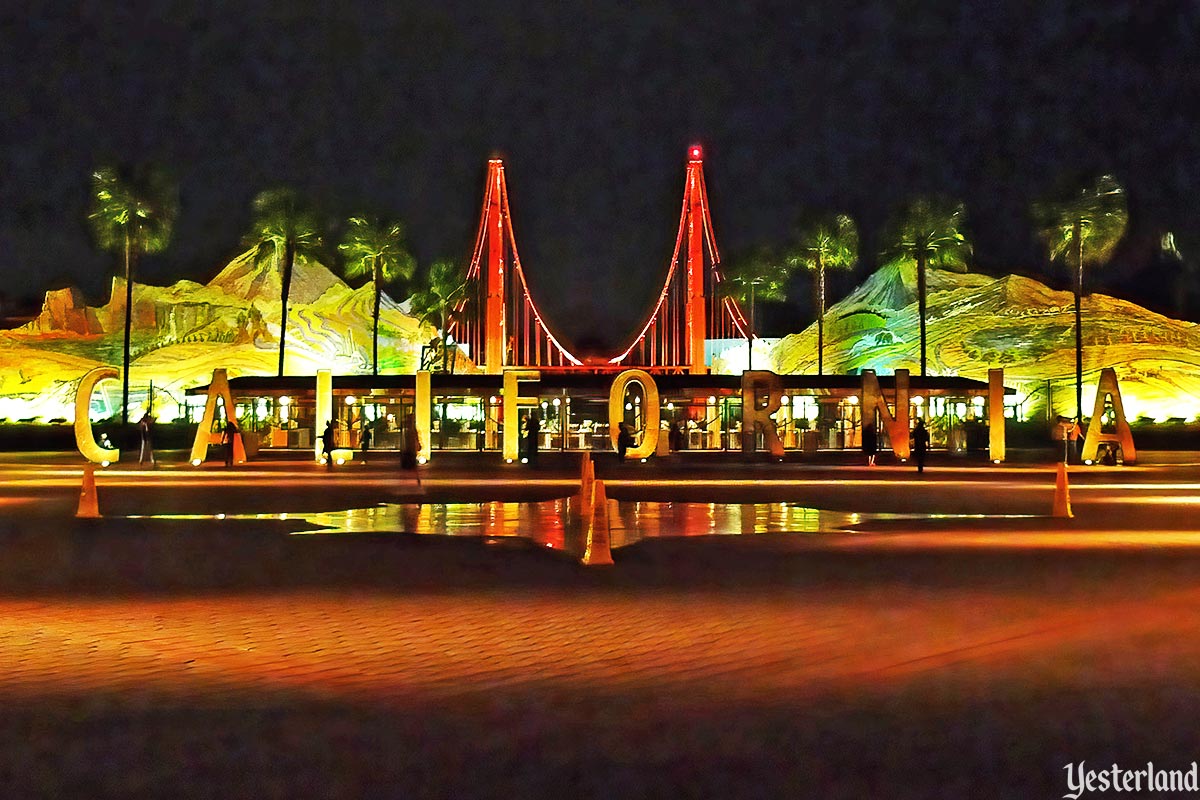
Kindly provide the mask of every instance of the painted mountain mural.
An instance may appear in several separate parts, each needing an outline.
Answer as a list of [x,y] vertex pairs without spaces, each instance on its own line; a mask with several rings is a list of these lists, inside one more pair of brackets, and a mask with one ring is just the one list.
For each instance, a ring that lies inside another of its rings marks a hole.
[[[1048,404],[1052,413],[1074,416],[1074,301],[1071,292],[1054,290],[1035,280],[1017,275],[996,278],[980,274],[930,270],[928,276],[927,354],[930,374],[986,379],[988,368],[1003,367],[1006,385],[1017,389],[1023,417],[1044,419]],[[1131,303],[1101,293],[1083,297],[1084,395],[1085,415],[1091,412],[1096,382],[1102,367],[1115,367],[1129,417],[1196,419],[1200,414],[1200,325],[1168,318]],[[828,309],[825,328],[825,370],[831,373],[855,372],[868,368],[887,374],[901,367],[919,373],[919,327],[915,267],[910,261],[883,266],[846,297]],[[773,348],[772,359],[779,373],[816,372],[816,325],[784,338]]]
[[[213,368],[225,367],[231,376],[276,373],[280,316],[278,271],[271,265],[255,265],[248,251],[234,260],[206,285],[184,280],[164,288],[135,283],[131,411],[136,415],[153,381],[156,413],[164,420],[176,413],[187,388],[209,382]],[[1074,324],[1072,295],[1018,275],[1000,277],[930,270],[928,343],[930,374],[985,378],[990,367],[1004,367],[1006,384],[1017,389],[1022,416],[1038,419],[1050,411],[1074,415]],[[107,305],[88,307],[79,292],[69,289],[48,292],[40,315],[23,327],[0,332],[0,420],[71,420],[78,378],[95,366],[121,364],[124,285],[115,278]],[[1083,298],[1085,407],[1090,410],[1095,382],[1102,367],[1116,368],[1129,416],[1194,419],[1200,416],[1200,326],[1165,317],[1118,298],[1097,294]],[[868,367],[884,375],[898,368],[920,369],[915,271],[911,262],[884,266],[827,312],[825,366],[828,373],[856,372]],[[297,262],[290,295],[287,374],[312,375],[322,367],[339,374],[370,373],[371,287],[352,289],[323,265],[302,260]],[[381,303],[380,372],[412,373],[418,365],[421,346],[434,335],[385,294]],[[817,361],[815,324],[779,341],[769,353],[756,351],[754,364],[785,373],[814,373]],[[97,389],[92,414],[102,416],[118,407],[120,387],[108,382]]]
[[[250,251],[234,259],[206,285],[184,280],[167,287],[134,284],[131,380],[131,413],[135,415],[153,381],[156,413],[163,420],[174,416],[187,388],[208,382],[214,368],[225,367],[231,375],[276,375],[280,326],[280,273],[273,264],[255,265]],[[120,365],[122,358],[125,290],[122,278],[114,279],[108,304],[97,307],[86,306],[79,292],[70,288],[47,293],[41,313],[27,325],[0,333],[0,419],[72,419],[74,391],[82,374],[102,364]],[[320,368],[330,368],[337,374],[370,373],[373,293],[369,285],[354,290],[320,263],[297,260],[290,291],[286,372],[290,375],[312,375]],[[385,293],[380,302],[380,373],[409,373],[416,369],[422,343],[429,341],[433,332],[408,315]],[[116,410],[119,404],[119,388],[101,383],[95,401]]]

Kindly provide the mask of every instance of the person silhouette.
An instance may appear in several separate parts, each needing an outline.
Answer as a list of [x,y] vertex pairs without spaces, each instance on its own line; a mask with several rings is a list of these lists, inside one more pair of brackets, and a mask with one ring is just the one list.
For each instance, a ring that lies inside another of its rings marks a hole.
[[530,467],[536,467],[539,443],[538,439],[540,430],[540,421],[538,411],[532,411],[528,418],[526,440],[527,438],[526,451],[526,456],[527,462]]
[[405,416],[402,432],[401,469],[413,471],[418,488],[422,485],[418,467],[418,457],[421,447],[421,442],[415,419],[415,414],[410,413]]
[[335,445],[335,422],[330,420],[321,436],[323,454],[327,470],[331,471],[334,463],[333,452]]
[[363,464],[367,465],[372,436],[371,426],[365,425],[361,428],[360,447]]
[[623,422],[618,425],[617,450],[619,462],[624,463],[628,449],[634,445],[634,438],[628,426]]
[[868,421],[864,420],[862,428],[862,449],[867,458],[867,465],[871,467],[876,466],[876,457],[878,449],[878,443],[877,432],[874,420]]
[[673,421],[670,425],[668,433],[668,438],[669,450],[672,452],[677,452],[683,449],[683,433],[680,425],[678,421]]
[[154,422],[154,418],[148,410],[138,423],[140,442],[139,465],[145,464],[147,460],[152,467],[156,466],[152,440],[152,427]]
[[918,474],[923,472],[930,439],[929,433],[926,427],[923,419],[918,419],[912,435],[913,441],[913,454]]
[[234,462],[234,447],[235,439],[238,433],[238,428],[232,419],[227,419],[224,427],[222,431],[222,443],[224,447],[225,467],[232,467]]

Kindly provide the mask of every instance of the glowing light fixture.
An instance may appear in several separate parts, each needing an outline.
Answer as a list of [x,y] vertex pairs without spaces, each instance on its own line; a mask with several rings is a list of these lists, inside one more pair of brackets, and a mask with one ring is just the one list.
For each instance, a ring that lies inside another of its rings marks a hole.
[[198,459],[193,459],[191,463],[192,463],[193,466],[200,466],[202,460]]
[[351,406],[355,405],[357,401],[356,397],[352,395],[348,395],[345,399],[346,406]]
[[694,160],[698,160],[702,158],[702,148],[698,145],[692,145],[689,149],[689,157]]
[[286,407],[290,405],[291,401],[290,396],[281,396],[278,401],[281,406]]

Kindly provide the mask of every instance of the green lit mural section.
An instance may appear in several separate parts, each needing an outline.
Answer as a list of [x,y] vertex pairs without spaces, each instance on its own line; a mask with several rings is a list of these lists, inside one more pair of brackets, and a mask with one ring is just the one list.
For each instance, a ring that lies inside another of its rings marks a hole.
[[[1073,295],[1017,274],[998,278],[980,274],[928,270],[928,374],[987,380],[989,368],[1004,368],[1005,384],[1018,392],[1006,402],[1015,403],[1022,419],[1045,419],[1048,413],[1075,416]],[[1091,410],[1102,369],[1113,367],[1119,380],[1128,419],[1195,419],[1200,417],[1200,324],[1174,320],[1114,297],[1094,293],[1083,298],[1084,409]],[[903,368],[919,375],[919,325],[914,264],[899,261],[879,269],[841,301],[828,308],[825,324],[825,372],[834,374],[871,369],[883,375]],[[817,334],[815,324],[800,333],[785,337],[771,350],[770,363],[779,373],[815,373],[817,368]]]
[[[269,265],[255,265],[250,251],[233,260],[206,285],[184,280],[167,287],[134,284],[130,414],[136,419],[146,406],[152,383],[155,415],[162,422],[180,416],[186,389],[208,383],[215,369],[224,368],[230,376],[276,374],[280,322],[279,273]],[[74,421],[74,397],[81,378],[95,367],[122,363],[124,283],[116,278],[108,304],[88,307],[75,289],[48,292],[39,316],[24,326],[0,332],[0,421]],[[323,265],[301,260],[296,263],[290,294],[286,375],[312,375],[323,368],[340,375],[371,372],[373,292],[370,284],[354,290]],[[386,295],[380,299],[380,373],[413,373],[418,365],[421,346],[433,334]],[[90,403],[93,420],[119,416],[120,384],[109,381],[98,385]]]

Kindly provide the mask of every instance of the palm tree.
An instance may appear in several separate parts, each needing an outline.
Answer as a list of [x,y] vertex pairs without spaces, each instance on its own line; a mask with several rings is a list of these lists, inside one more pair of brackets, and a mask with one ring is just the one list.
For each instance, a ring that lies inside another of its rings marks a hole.
[[254,218],[251,231],[245,239],[245,244],[255,249],[254,262],[258,266],[269,260],[278,267],[281,254],[283,259],[281,278],[281,314],[278,374],[281,378],[284,373],[288,304],[294,264],[297,257],[317,260],[321,255],[322,241],[319,222],[315,213],[304,204],[293,189],[281,188],[261,192],[253,201]]
[[765,249],[760,248],[743,258],[735,260],[732,266],[723,270],[721,286],[723,293],[741,303],[747,304],[750,310],[749,327],[746,332],[747,336],[748,356],[747,369],[752,369],[752,344],[756,334],[756,300],[781,301],[786,300],[786,285],[792,265],[787,258],[782,258]]
[[1085,265],[1098,266],[1106,262],[1123,236],[1128,220],[1124,190],[1112,175],[1102,175],[1095,183],[1086,186],[1072,197],[1059,202],[1046,202],[1035,204],[1034,211],[1048,245],[1051,259],[1064,261],[1076,271],[1073,282],[1075,321],[1076,379],[1077,420],[1082,421],[1082,326],[1081,303]]
[[826,308],[826,269],[849,269],[855,265],[858,255],[858,235],[854,220],[845,215],[818,218],[803,226],[797,251],[789,258],[793,262],[815,273],[814,296],[817,314],[818,340],[818,375],[823,375],[823,327]]
[[918,198],[903,209],[893,222],[889,238],[897,255],[915,260],[916,265],[920,340],[920,375],[927,375],[926,299],[927,295],[926,269],[930,266],[938,267],[963,266],[971,251],[962,229],[965,213],[962,204],[940,199]]
[[456,263],[445,259],[436,261],[431,265],[423,287],[412,296],[410,309],[423,322],[434,325],[437,329],[437,338],[443,354],[443,372],[447,369],[449,360],[447,336],[449,327],[459,312],[461,303],[466,297],[468,281]]
[[123,357],[122,424],[128,424],[131,344],[133,274],[139,255],[162,251],[169,242],[178,209],[178,200],[175,185],[161,169],[139,168],[127,171],[106,166],[92,174],[92,201],[88,219],[97,242],[104,250],[114,250],[123,254],[125,282],[125,307]]
[[360,217],[355,217],[348,220],[348,229],[338,249],[346,257],[345,274],[348,279],[370,274],[374,292],[372,348],[372,375],[378,375],[378,338],[381,290],[382,284],[401,278],[406,280],[412,277],[415,267],[415,260],[405,248],[404,227],[399,223],[385,223]]

